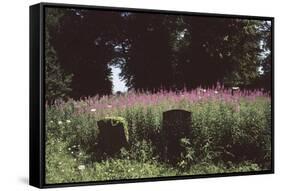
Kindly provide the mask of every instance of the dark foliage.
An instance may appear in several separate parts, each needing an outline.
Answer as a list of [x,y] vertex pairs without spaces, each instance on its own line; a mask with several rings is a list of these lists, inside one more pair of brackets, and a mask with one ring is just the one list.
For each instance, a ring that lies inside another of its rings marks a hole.
[[51,31],[51,43],[57,53],[58,61],[67,73],[73,74],[70,96],[76,99],[88,96],[112,94],[112,72],[110,66],[114,65],[121,68],[121,76],[128,88],[140,91],[146,90],[153,92],[163,89],[172,90],[192,89],[199,86],[207,88],[216,86],[218,82],[228,87],[237,86],[244,88],[262,88],[270,92],[271,76],[271,25],[270,21],[193,16],[171,15],[127,12],[68,9],[64,9],[59,21],[59,29]]

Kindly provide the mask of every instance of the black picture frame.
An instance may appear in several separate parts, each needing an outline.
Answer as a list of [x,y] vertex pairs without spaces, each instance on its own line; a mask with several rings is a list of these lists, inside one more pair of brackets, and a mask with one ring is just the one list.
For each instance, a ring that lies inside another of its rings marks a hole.
[[[40,3],[35,5],[30,6],[30,83],[30,110],[29,108],[30,113],[29,154],[29,184],[36,187],[41,188],[66,187],[71,186],[97,185],[102,184],[130,183],[135,182],[160,181],[184,179],[218,177],[237,176],[266,174],[270,174],[274,173],[274,17],[268,17],[242,15],[214,14],[210,13],[200,13],[176,11],[159,10],[139,9],[129,8],[109,7],[80,5],[66,4],[46,3]],[[127,11],[141,13],[156,13],[177,15],[200,16],[218,18],[231,18],[263,20],[271,21],[271,58],[272,62],[271,75],[271,122],[272,126],[271,131],[271,144],[272,148],[271,153],[271,169],[262,171],[228,173],[201,175],[175,176],[169,177],[142,178],[138,179],[129,179],[105,181],[75,182],[52,184],[45,184],[45,145],[44,143],[46,139],[45,134],[45,111],[44,107],[45,103],[45,71],[44,56],[45,34],[44,30],[45,22],[45,8],[72,8],[92,10]]]

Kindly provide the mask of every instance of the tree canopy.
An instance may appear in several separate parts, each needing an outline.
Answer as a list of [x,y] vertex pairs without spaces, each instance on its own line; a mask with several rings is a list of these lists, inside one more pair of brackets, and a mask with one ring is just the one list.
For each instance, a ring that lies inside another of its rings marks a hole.
[[[46,37],[56,52],[57,59],[66,74],[74,74],[70,86],[72,90],[68,93],[70,97],[77,98],[96,95],[111,94],[112,90],[112,72],[109,66],[114,65],[120,67],[122,79],[126,82],[126,86],[130,89],[138,90],[155,91],[162,89],[172,90],[191,89],[199,86],[208,88],[214,86],[218,83],[228,86],[239,86],[245,88],[262,88],[270,91],[271,83],[271,25],[270,21],[261,20],[198,16],[179,15],[150,13],[91,10],[62,9],[62,15],[53,16],[47,15],[46,20],[50,22],[56,20],[56,25],[55,29],[48,31]],[[48,54],[49,49],[46,47],[46,57],[51,58]]]

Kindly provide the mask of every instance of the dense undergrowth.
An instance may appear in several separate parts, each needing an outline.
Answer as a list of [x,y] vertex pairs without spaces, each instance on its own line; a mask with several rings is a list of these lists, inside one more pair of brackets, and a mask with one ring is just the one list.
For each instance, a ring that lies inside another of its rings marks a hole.
[[[191,92],[161,92],[153,94],[145,93],[128,93],[124,95],[116,96],[93,97],[78,101],[70,100],[66,102],[58,102],[52,105],[46,105],[46,184],[59,183],[144,178],[167,176],[174,176],[253,171],[267,170],[271,168],[271,101],[269,96],[258,91],[246,92],[236,92],[233,96],[229,90],[206,90],[198,89]],[[161,153],[163,140],[161,136],[162,118],[163,112],[172,109],[184,109],[192,112],[192,136],[181,139],[181,144],[184,149],[176,165],[171,165],[162,160]],[[98,134],[97,121],[109,116],[124,117],[128,125],[129,147],[123,149],[114,156],[99,156],[95,149]]]

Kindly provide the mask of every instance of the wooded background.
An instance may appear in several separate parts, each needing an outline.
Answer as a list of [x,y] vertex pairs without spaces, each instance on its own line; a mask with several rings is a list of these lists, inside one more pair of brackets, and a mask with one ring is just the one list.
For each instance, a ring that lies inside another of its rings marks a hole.
[[219,84],[228,87],[236,86],[247,89],[263,89],[267,91],[271,91],[271,21],[203,16],[195,16],[149,13],[72,9],[65,9],[47,8],[45,17],[46,21],[45,34],[46,93],[46,100],[51,101],[59,98],[70,97],[77,99],[82,97],[108,94],[112,94],[112,72],[110,66],[114,65],[121,69],[121,76],[129,90],[146,91],[155,92],[159,90],[166,90],[179,91],[185,89],[189,90],[197,87],[212,88]]

